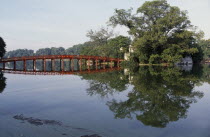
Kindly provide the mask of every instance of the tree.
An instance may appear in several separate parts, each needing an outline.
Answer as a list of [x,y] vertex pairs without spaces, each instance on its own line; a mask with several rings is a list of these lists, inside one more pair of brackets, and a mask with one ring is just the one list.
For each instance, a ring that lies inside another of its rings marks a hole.
[[39,55],[51,55],[51,49],[49,48],[44,48],[37,50],[36,53],[37,57]]
[[67,49],[66,50],[66,54],[69,55],[80,55],[81,53],[81,49],[87,45],[86,43],[88,43],[86,42],[82,44],[80,44],[74,45],[74,46]]
[[5,50],[6,46],[6,45],[2,37],[0,37],[0,59],[3,57],[6,51],[6,48]]
[[[101,29],[103,30],[99,30],[99,32],[91,32],[91,37],[89,32],[90,40],[91,41],[84,43],[87,46],[83,46],[80,51],[82,55],[86,55],[103,56],[117,58],[123,58],[123,52],[127,52],[128,50],[128,48],[131,42],[130,38],[124,36],[120,36],[122,35],[112,38],[111,39],[112,33],[113,32],[108,32],[108,29],[105,34],[105,30]],[[121,48],[125,49],[122,51],[120,51]],[[98,37],[97,33],[101,35]]]
[[87,46],[82,47],[81,50],[80,49],[82,55],[87,55],[102,56],[118,58],[118,57],[122,57],[122,53],[120,53],[120,48],[123,47],[128,47],[130,43],[130,39],[126,37],[122,36],[117,36],[119,37],[112,38],[114,34],[113,35],[113,31],[109,31],[108,29],[102,28],[101,29],[97,31],[93,31],[93,30],[88,31],[87,35],[90,39],[90,41],[85,43]]
[[109,31],[108,28],[102,28],[104,27],[100,28],[101,29],[97,31],[89,30],[86,35],[86,36],[90,38],[91,41],[95,43],[96,46],[100,46],[106,44],[107,44],[108,39],[109,39],[114,35],[113,32],[114,31]]
[[63,47],[55,48],[57,47],[52,47],[51,50],[51,55],[65,55],[65,49]]
[[126,52],[128,52],[129,46],[131,43],[131,42],[130,38],[123,36],[120,36],[113,38],[108,41],[108,46],[110,50],[107,52],[113,53],[109,56],[116,58],[123,58],[123,54]]
[[210,57],[210,39],[206,40],[201,40],[200,39],[199,44],[202,49],[204,53],[204,59],[209,59]]
[[188,18],[186,11],[182,11],[177,7],[169,5],[166,0],[157,0],[153,1],[148,1],[144,3],[141,7],[139,7],[135,15],[132,14],[132,9],[127,10],[121,9],[116,9],[114,15],[110,19],[110,24],[114,26],[119,25],[126,26],[129,30],[129,34],[133,36],[134,40],[132,44],[134,46],[135,52],[139,59],[143,63],[154,63],[153,60],[157,63],[165,62],[170,63],[174,63],[178,61],[182,58],[186,56],[192,56],[194,61],[201,61],[202,58],[198,58],[202,51],[198,49],[199,47],[197,43],[198,39],[198,34],[194,31],[194,27],[191,24],[190,20]]
[[33,56],[35,54],[34,51],[35,50],[25,49],[16,49],[18,50],[9,51],[3,56],[6,58],[16,57],[29,56]]

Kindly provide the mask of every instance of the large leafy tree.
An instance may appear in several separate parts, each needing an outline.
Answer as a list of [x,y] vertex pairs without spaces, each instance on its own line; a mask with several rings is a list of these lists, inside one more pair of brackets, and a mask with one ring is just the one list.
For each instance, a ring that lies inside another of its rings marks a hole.
[[6,46],[6,45],[3,39],[3,38],[0,37],[0,57],[1,59],[4,55],[6,51],[6,48],[5,50]]
[[202,56],[198,57],[201,51],[197,45],[198,35],[195,33],[194,28],[191,24],[190,20],[188,18],[186,11],[182,11],[177,7],[169,5],[166,0],[157,0],[153,1],[149,1],[145,2],[142,6],[138,8],[136,14],[132,15],[132,9],[127,10],[121,9],[116,9],[114,15],[110,18],[110,22],[112,26],[121,25],[125,26],[129,29],[128,33],[134,37],[133,45],[135,49],[136,54],[141,62],[146,63],[159,63],[164,62],[173,63],[179,61],[183,57],[188,56],[192,56],[194,61],[200,61],[202,58]]

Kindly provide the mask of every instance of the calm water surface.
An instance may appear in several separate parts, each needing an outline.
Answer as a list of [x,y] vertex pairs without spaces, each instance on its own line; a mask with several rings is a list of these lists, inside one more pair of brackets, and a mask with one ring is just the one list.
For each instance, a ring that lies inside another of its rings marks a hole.
[[88,74],[68,75],[57,75],[53,76],[45,75],[33,75],[11,74],[1,72],[0,77],[0,137],[66,137],[80,137],[84,135],[91,135],[96,134],[102,137],[210,137],[210,131],[210,66],[203,66],[201,67],[195,67],[191,70],[183,70],[176,68],[146,67],[142,67],[135,69],[123,69],[119,71],[105,72]]

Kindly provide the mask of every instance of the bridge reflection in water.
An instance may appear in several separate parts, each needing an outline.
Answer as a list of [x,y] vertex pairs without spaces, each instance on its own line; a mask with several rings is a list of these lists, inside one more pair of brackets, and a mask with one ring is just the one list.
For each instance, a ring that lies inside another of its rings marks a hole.
[[25,71],[21,70],[7,69],[2,69],[3,72],[7,73],[18,74],[33,75],[68,75],[81,74],[92,73],[107,72],[118,70],[122,69],[120,67],[106,68],[108,67],[104,68],[99,67],[101,68],[90,69],[86,69],[74,71],[31,71],[29,70]]

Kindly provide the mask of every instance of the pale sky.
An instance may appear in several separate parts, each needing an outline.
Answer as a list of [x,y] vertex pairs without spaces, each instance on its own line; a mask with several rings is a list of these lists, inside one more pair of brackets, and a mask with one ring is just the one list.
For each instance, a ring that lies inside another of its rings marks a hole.
[[[146,0],[0,0],[0,35],[5,41],[7,45],[7,50],[14,50],[20,48],[26,48],[36,50],[40,48],[51,47],[61,47],[67,48],[72,46],[76,44],[82,43],[89,40],[86,36],[87,31],[91,29],[95,30],[100,28],[102,26],[106,26],[106,22],[108,21],[109,17],[113,15],[115,8],[121,9],[122,8],[127,9],[131,7],[135,10],[143,4]],[[199,29],[205,31],[205,38],[210,38],[210,0],[167,0],[173,6],[178,6],[183,10],[187,10],[189,13],[189,17],[193,25],[198,26]],[[116,32],[120,33],[125,34],[125,29],[117,27]]]

